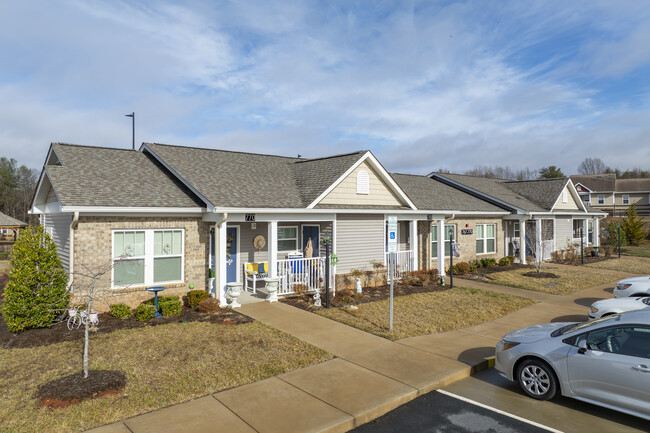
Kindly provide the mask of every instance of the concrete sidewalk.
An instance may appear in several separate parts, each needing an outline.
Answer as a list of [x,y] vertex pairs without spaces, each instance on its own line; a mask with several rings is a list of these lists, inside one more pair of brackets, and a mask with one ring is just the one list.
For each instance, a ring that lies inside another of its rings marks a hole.
[[92,430],[92,433],[203,432],[343,432],[365,423],[423,394],[468,376],[476,371],[487,367],[486,357],[494,355],[494,346],[505,333],[528,325],[553,321],[572,321],[585,320],[590,299],[611,297],[611,288],[606,286],[585,289],[571,295],[559,296],[459,279],[456,285],[519,295],[535,299],[538,303],[490,322],[456,331],[413,337],[393,342],[282,303],[271,304],[263,302],[244,305],[240,312],[334,354],[337,358],[305,368],[128,419]]

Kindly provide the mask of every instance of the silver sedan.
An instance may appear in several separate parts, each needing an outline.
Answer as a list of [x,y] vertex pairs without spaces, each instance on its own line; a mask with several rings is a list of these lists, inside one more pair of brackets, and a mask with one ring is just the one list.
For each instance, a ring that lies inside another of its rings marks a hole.
[[588,316],[592,319],[596,319],[608,315],[649,308],[650,304],[650,296],[644,297],[630,297],[606,299],[594,302],[591,306]]
[[606,407],[650,420],[650,311],[645,310],[609,316],[583,323],[552,323],[524,328],[505,335],[497,345],[495,367],[498,372],[509,380],[518,382],[522,390],[530,397],[541,400],[551,399],[558,393],[563,395]]

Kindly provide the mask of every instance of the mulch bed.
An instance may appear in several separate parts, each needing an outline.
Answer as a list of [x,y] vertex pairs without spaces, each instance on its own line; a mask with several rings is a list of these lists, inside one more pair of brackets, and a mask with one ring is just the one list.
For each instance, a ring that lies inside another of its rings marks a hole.
[[[155,319],[144,322],[137,321],[134,316],[124,319],[117,319],[112,317],[107,313],[99,314],[99,325],[95,328],[90,328],[94,335],[112,332],[116,330],[138,328],[181,322],[193,322],[193,321],[235,325],[252,322],[254,320],[229,308],[223,308],[211,313],[205,313],[183,306],[180,315]],[[69,330],[65,321],[57,323],[48,328],[30,329],[15,333],[9,332],[1,314],[0,316],[0,347],[7,348],[20,348],[44,346],[61,342],[78,340],[84,338],[84,325],[77,329]]]
[[118,393],[126,386],[127,380],[125,373],[119,371],[107,370],[89,370],[89,374],[88,378],[83,378],[83,372],[77,373],[60,378],[40,386],[34,396],[38,399],[41,405],[54,409],[61,409],[76,404],[87,399],[101,397]]
[[[348,304],[342,301],[346,297],[353,299],[355,304],[359,304],[384,300],[389,298],[390,294],[390,286],[388,285],[373,287],[364,287],[362,294],[356,294],[355,290],[345,289],[336,291],[336,296],[330,296],[330,307],[342,307]],[[325,294],[321,292],[321,297],[322,307],[315,307],[314,304],[313,294],[305,294],[297,296],[284,298],[280,299],[281,302],[309,311],[325,307],[326,300]],[[433,285],[424,287],[420,286],[404,285],[396,282],[393,290],[394,296],[403,296],[418,293],[438,292],[448,290],[448,286]]]

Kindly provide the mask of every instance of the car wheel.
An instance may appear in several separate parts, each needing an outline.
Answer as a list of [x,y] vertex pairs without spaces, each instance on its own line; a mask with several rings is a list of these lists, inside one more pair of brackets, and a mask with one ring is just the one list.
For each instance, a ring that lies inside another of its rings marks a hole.
[[557,381],[554,373],[548,364],[540,360],[534,359],[529,359],[522,362],[518,368],[517,373],[518,382],[522,390],[529,396],[535,399],[542,400],[550,400],[555,396],[557,388]]

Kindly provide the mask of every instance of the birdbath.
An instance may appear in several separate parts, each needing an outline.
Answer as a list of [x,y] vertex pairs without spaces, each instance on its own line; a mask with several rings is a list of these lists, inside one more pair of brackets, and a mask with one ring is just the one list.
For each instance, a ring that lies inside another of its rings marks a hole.
[[148,291],[154,292],[155,296],[155,309],[156,311],[155,318],[162,318],[163,316],[159,313],[158,308],[158,292],[166,289],[167,288],[161,286],[158,286],[154,287],[149,287],[145,289]]
[[228,288],[227,295],[231,298],[231,302],[229,305],[230,308],[237,308],[242,306],[238,303],[237,299],[241,294],[242,287],[242,283],[235,282],[227,283]]
[[266,300],[268,302],[277,302],[278,300],[277,294],[279,283],[279,278],[264,278],[265,288],[268,294]]

